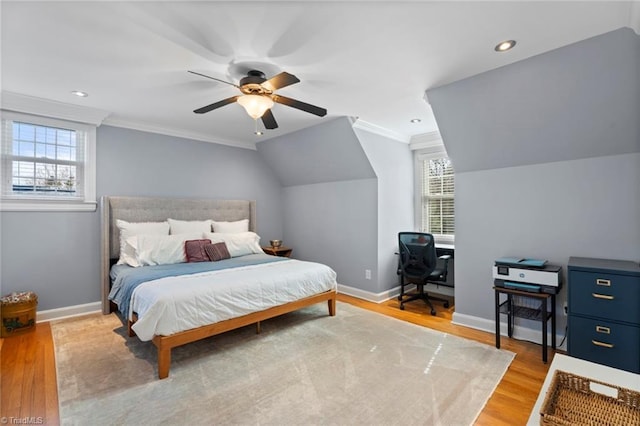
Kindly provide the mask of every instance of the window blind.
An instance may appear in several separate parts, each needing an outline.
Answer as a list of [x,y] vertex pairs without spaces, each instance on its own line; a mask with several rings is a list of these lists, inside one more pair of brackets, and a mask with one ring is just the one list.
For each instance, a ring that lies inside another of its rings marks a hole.
[[82,201],[85,196],[85,152],[87,137],[86,131],[58,126],[52,121],[42,124],[24,120],[14,119],[3,113],[2,126],[2,197],[10,199],[23,198],[41,199],[46,198]]
[[447,157],[440,157],[436,158],[426,158],[422,160],[422,221],[421,226],[423,231],[433,234],[450,236],[454,236],[455,232],[455,213],[454,209],[455,177],[453,168],[450,161]]

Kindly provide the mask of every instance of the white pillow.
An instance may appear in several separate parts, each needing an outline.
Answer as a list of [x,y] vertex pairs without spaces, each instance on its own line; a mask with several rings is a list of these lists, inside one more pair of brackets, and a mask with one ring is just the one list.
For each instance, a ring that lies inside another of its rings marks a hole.
[[121,245],[121,251],[120,258],[117,264],[126,264],[133,267],[137,267],[141,266],[137,258],[137,246],[138,236],[134,235],[125,240],[123,248]]
[[120,258],[116,264],[127,264],[135,258],[136,254],[130,245],[126,243],[127,239],[133,236],[144,234],[149,235],[169,235],[169,223],[165,221],[166,222],[127,222],[123,220],[116,220],[116,225],[120,232]]
[[231,257],[235,257],[257,253],[264,253],[259,244],[260,238],[255,232],[246,232],[226,233],[214,232],[212,233],[204,233],[203,238],[211,240],[212,244],[223,242],[225,243]]
[[249,232],[249,220],[247,219],[232,222],[228,222],[222,221],[223,222],[212,221],[212,228],[214,232],[227,233],[232,233]]
[[194,221],[177,220],[173,219],[167,219],[170,226],[170,234],[197,234],[199,235],[204,232],[211,232],[212,226],[212,220]]
[[185,250],[185,241],[200,239],[200,234],[181,234],[177,235],[137,235],[137,242],[131,241],[136,247],[136,259],[139,266],[156,265],[183,263],[187,261]]

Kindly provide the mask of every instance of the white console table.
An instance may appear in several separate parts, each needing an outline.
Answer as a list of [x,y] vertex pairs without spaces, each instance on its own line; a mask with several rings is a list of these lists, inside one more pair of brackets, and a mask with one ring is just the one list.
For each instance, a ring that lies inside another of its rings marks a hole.
[[560,354],[556,354],[551,364],[544,382],[537,400],[533,408],[527,426],[536,426],[540,425],[540,412],[548,389],[550,385],[556,370],[560,370],[579,375],[583,377],[622,387],[636,391],[640,391],[640,375],[579,359]]

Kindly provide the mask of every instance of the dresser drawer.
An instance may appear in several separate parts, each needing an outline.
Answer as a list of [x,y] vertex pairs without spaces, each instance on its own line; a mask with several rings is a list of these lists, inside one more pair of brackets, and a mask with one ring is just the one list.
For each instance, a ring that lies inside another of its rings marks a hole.
[[640,310],[638,306],[640,299],[640,278],[637,277],[607,273],[590,272],[569,270],[569,296],[568,305],[570,313],[591,316],[635,324],[640,324]]
[[580,317],[570,315],[569,320],[568,351],[571,356],[610,366],[616,368],[639,373],[640,369],[640,327],[626,325]]

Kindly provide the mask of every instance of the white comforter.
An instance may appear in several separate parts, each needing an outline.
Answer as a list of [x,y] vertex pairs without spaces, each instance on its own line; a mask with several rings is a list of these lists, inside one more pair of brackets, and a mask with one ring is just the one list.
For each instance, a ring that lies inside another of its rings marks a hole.
[[146,282],[138,286],[133,292],[131,300],[132,310],[138,314],[138,319],[132,328],[141,340],[146,341],[151,340],[154,335],[168,335],[266,309],[337,288],[336,273],[329,267],[322,264],[291,259],[283,261],[174,277],[167,277]]

